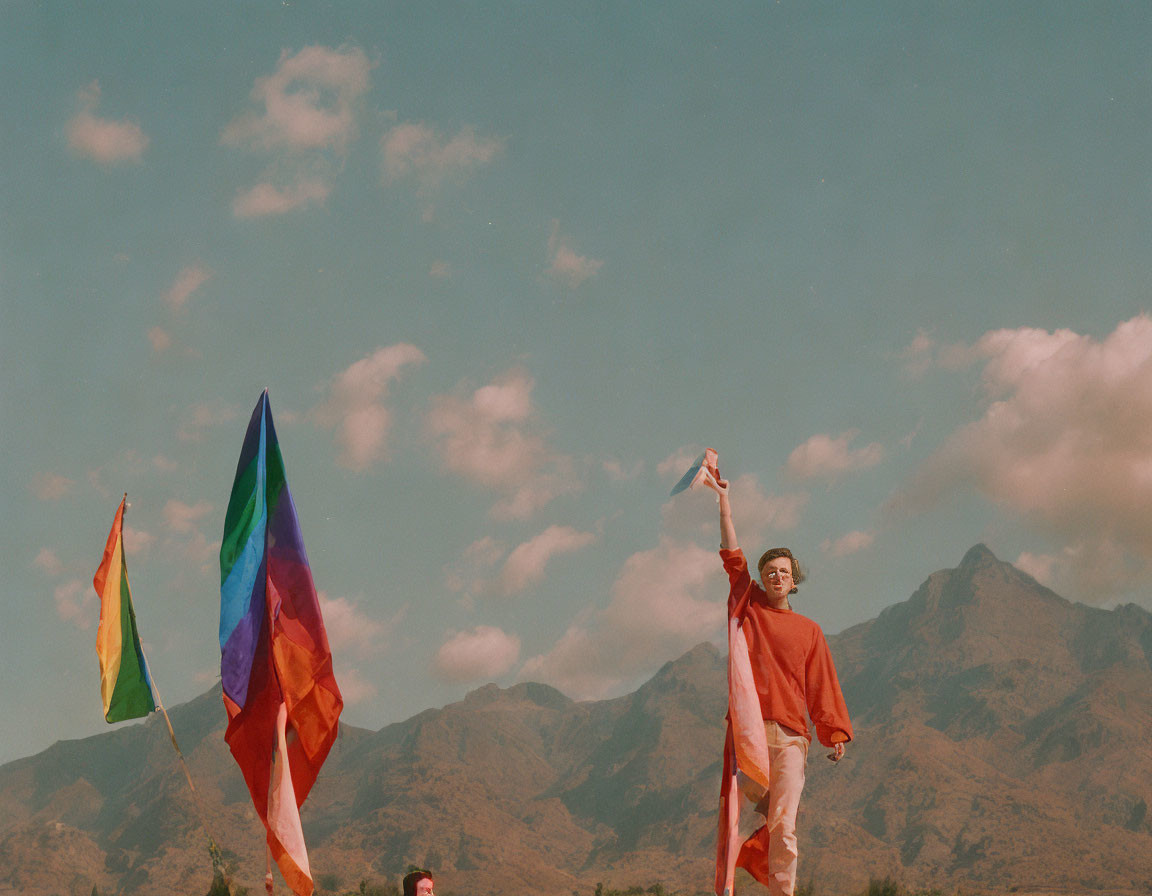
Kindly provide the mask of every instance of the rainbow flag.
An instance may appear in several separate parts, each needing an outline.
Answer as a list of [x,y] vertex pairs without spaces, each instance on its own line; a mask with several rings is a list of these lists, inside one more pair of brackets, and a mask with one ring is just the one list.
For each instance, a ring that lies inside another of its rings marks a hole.
[[313,885],[298,809],[303,804],[337,735],[343,701],[333,674],[331,655],[265,390],[252,414],[241,451],[227,512],[221,550],[221,596],[220,637],[223,699],[229,719],[225,737],[247,783],[256,810],[266,828],[268,849],[289,886],[300,896],[311,896]]
[[126,494],[116,512],[100,565],[94,576],[93,585],[102,603],[96,643],[101,672],[101,693],[106,721],[112,723],[146,716],[156,709],[150,678],[139,640],[124,556],[122,529]]

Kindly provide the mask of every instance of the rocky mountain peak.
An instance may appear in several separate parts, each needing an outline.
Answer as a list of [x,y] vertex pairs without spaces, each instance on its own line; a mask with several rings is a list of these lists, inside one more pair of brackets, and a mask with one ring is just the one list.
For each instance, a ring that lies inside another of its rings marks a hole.
[[960,569],[973,569],[987,566],[991,564],[1000,562],[990,549],[984,543],[978,543],[969,549],[961,560]]

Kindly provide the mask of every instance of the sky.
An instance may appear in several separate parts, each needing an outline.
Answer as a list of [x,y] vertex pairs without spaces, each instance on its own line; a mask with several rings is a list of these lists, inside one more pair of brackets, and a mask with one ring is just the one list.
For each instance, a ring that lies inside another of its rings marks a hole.
[[249,2],[147,3],[0,2],[0,534],[5,556],[0,612],[0,763],[103,730],[95,642],[99,603],[91,583],[121,494],[128,492],[125,541],[138,625],[162,701],[173,706],[209,690],[219,678],[219,538],[248,416],[266,387],[351,723],[377,730],[488,682],[544,681],[579,700],[622,695],[701,640],[723,644],[725,590],[714,496],[668,491],[704,446],[717,449],[747,553],[789,544],[810,573],[793,605],[832,634],[873,618],[980,542],[1071,600],[1152,605],[1152,78],[1152,7],[1132,3],[690,2]]

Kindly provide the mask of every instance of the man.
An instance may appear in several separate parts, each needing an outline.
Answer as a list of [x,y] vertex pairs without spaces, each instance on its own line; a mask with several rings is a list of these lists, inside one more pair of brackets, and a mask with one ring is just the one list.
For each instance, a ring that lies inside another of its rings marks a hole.
[[430,872],[423,869],[417,869],[408,873],[403,879],[403,896],[434,896],[434,881]]
[[728,618],[738,620],[745,639],[767,741],[769,790],[742,776],[740,788],[766,822],[740,849],[738,864],[767,886],[771,896],[791,896],[795,890],[798,854],[795,827],[811,736],[805,712],[815,726],[818,740],[833,751],[827,757],[836,763],[844,756],[845,745],[854,736],[831,656],[822,632],[815,622],[793,612],[789,600],[805,576],[788,548],[767,550],[758,563],[760,583],[752,581],[746,559],[738,544],[732,516],[728,484],[713,467],[709,484],[719,495],[722,558],[730,583]]

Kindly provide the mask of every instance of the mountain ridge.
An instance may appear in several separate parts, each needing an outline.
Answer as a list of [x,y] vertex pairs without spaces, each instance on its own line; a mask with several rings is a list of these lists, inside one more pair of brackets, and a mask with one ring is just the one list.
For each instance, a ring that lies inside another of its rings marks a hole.
[[[1108,611],[1071,603],[976,544],[955,568],[933,572],[911,596],[829,640],[857,734],[845,760],[834,766],[813,748],[800,820],[801,874],[823,892],[858,892],[871,877],[894,876],[911,886],[963,888],[967,891],[1146,893],[1152,870],[1152,833],[1147,806],[1152,760],[1145,738],[1152,725],[1152,616],[1134,604]],[[435,868],[440,889],[502,894],[514,874],[545,894],[590,893],[599,880],[612,887],[661,882],[667,890],[710,891],[726,692],[724,656],[706,641],[664,666],[636,691],[613,700],[578,703],[545,684],[483,685],[456,702],[374,730],[344,726],[302,815],[315,873],[340,872],[346,890],[362,878],[393,879],[410,861]],[[175,764],[162,719],[75,741],[65,741],[0,767],[0,893],[89,895],[93,887],[133,895],[206,891],[210,872],[191,796]],[[236,880],[256,892],[263,869],[263,833],[222,737],[224,724],[218,687],[170,711],[215,836],[236,868]]]

